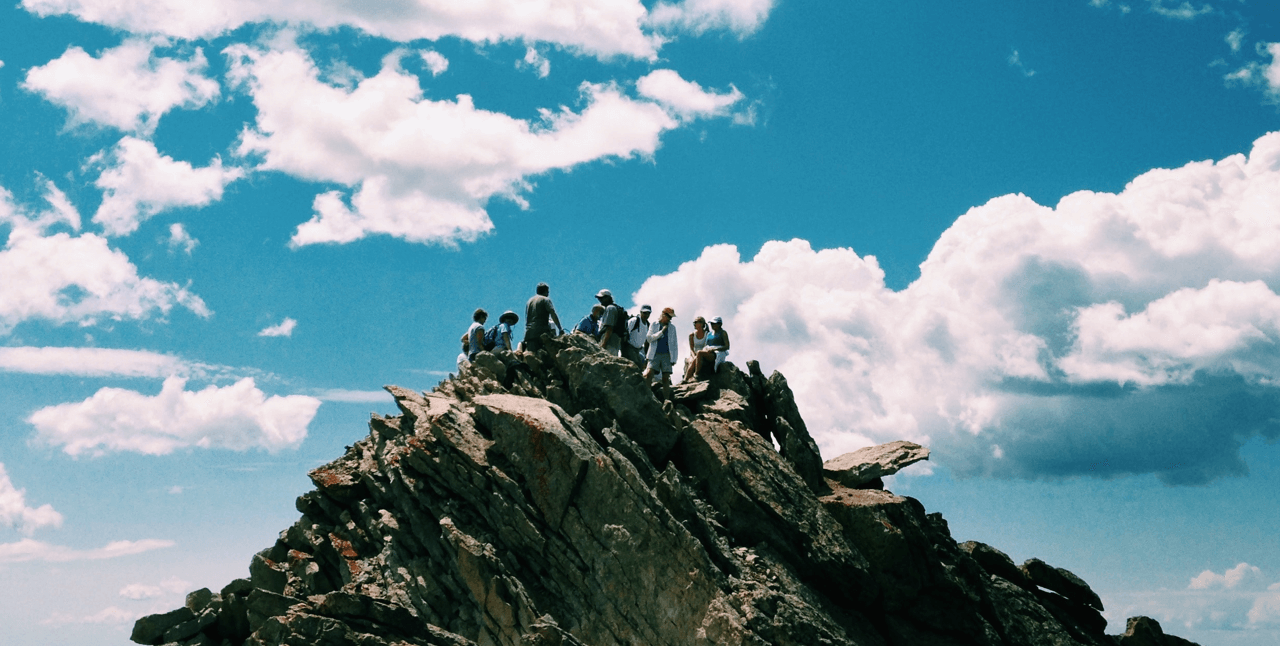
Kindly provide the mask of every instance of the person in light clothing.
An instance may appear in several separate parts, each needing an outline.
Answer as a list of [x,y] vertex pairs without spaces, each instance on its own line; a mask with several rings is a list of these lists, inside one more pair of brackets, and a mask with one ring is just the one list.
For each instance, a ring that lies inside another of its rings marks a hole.
[[675,327],[672,323],[675,313],[672,308],[668,307],[663,309],[659,320],[651,324],[647,338],[649,346],[647,357],[648,364],[643,374],[644,379],[649,380],[655,372],[661,373],[664,387],[669,390],[671,385],[670,380],[673,366],[678,358],[678,338]]
[[473,314],[473,322],[467,331],[468,351],[468,361],[474,361],[477,354],[484,350],[483,341],[485,330],[484,325],[488,315],[486,310],[477,308]]
[[650,316],[652,308],[646,304],[641,306],[639,316],[631,317],[628,322],[628,335],[627,342],[623,349],[625,358],[629,358],[642,368],[647,364],[646,351],[646,339],[650,323]]

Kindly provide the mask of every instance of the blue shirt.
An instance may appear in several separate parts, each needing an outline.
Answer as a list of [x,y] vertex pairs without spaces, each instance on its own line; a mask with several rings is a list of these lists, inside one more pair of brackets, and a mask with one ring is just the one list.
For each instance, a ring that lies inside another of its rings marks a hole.
[[507,343],[507,337],[503,335],[512,335],[512,326],[504,321],[497,325],[497,341],[494,350],[502,349],[510,350],[514,349]]
[[669,354],[669,349],[668,334],[663,333],[657,342],[655,352],[657,356],[665,355]]
[[576,330],[587,334],[594,338],[598,338],[599,334],[598,322],[589,315],[582,319],[576,327]]

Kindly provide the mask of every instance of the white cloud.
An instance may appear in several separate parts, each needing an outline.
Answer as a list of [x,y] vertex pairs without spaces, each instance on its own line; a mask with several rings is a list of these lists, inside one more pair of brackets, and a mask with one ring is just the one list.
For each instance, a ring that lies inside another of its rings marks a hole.
[[1245,36],[1245,31],[1241,28],[1237,28],[1227,34],[1224,39],[1230,48],[1232,52],[1238,52],[1241,50]]
[[123,540],[111,542],[100,548],[80,550],[39,541],[28,538],[12,543],[0,544],[0,563],[13,563],[39,561],[56,563],[89,560],[101,560],[133,555],[173,546],[174,542],[169,540],[149,539],[134,541]]
[[1228,84],[1238,83],[1247,86],[1253,86],[1261,88],[1272,102],[1280,103],[1280,42],[1276,43],[1259,43],[1257,47],[1259,53],[1269,55],[1272,59],[1270,63],[1266,63],[1255,61],[1247,64],[1224,77]]
[[167,491],[171,495],[180,495],[184,492],[184,488],[182,486],[174,485]]
[[328,389],[316,393],[317,397],[323,401],[328,401],[350,403],[362,403],[387,402],[391,401],[390,395],[384,390],[365,391],[341,389]]
[[141,617],[149,613],[139,610],[125,610],[112,605],[93,614],[83,616],[64,613],[54,613],[40,623],[44,625],[97,624],[114,625],[131,624]]
[[192,584],[176,577],[171,577],[153,585],[138,583],[134,583],[126,586],[119,591],[119,596],[133,600],[140,600],[151,599],[171,595],[177,595],[186,592]]
[[1150,8],[1152,12],[1165,17],[1183,20],[1190,20],[1202,15],[1210,13],[1214,11],[1213,7],[1207,4],[1196,7],[1190,2],[1184,1],[1177,3],[1169,2],[1169,0],[1150,0]]
[[529,69],[533,71],[541,78],[546,78],[550,72],[550,61],[534,47],[530,46],[526,48],[525,57],[516,63],[517,69]]
[[1261,590],[1264,585],[1261,569],[1246,563],[1242,562],[1227,570],[1223,574],[1219,574],[1207,569],[1189,581],[1188,589],[1193,590],[1237,589],[1244,590]]
[[91,377],[144,377],[159,378],[175,375],[185,375],[193,372],[192,366],[178,357],[149,351],[75,347],[0,347],[0,370],[19,373],[49,375],[69,375]]
[[674,115],[683,120],[689,120],[701,117],[723,116],[729,113],[729,108],[743,99],[743,94],[731,85],[730,91],[722,94],[705,91],[698,83],[684,80],[676,71],[668,69],[656,70],[637,80],[636,86],[640,95],[656,101]]
[[438,52],[431,50],[423,50],[418,53],[433,76],[438,76],[447,70],[449,63],[446,57]]
[[221,199],[225,185],[245,176],[241,168],[223,168],[221,161],[217,156],[204,168],[195,168],[189,163],[160,154],[152,142],[125,136],[111,152],[109,165],[96,180],[95,185],[104,191],[103,201],[92,220],[103,226],[106,235],[126,235],[136,230],[141,222],[165,210],[180,207],[202,207]]
[[0,224],[9,223],[11,228],[6,245],[0,251],[0,274],[7,279],[0,282],[0,335],[24,320],[43,319],[58,323],[94,324],[101,318],[143,320],[157,313],[164,316],[177,304],[202,317],[210,314],[202,300],[181,286],[139,276],[137,270],[124,253],[110,248],[105,238],[89,233],[74,236],[64,232],[45,236],[45,229],[65,222],[75,229],[79,227],[79,217],[64,195],[49,183],[45,197],[54,208],[37,215],[27,214],[13,204],[10,192],[0,188]]
[[[1273,591],[1259,596],[1255,599],[1246,616],[1251,625],[1280,627],[1280,592]],[[1273,585],[1269,590],[1275,590],[1277,586]]]
[[258,336],[265,337],[290,337],[297,324],[296,320],[286,317],[282,322],[276,325],[265,328],[258,333]]
[[1014,68],[1027,78],[1031,77],[1036,74],[1035,70],[1030,69],[1025,65],[1021,59],[1020,52],[1014,49],[1007,60],[1009,66]]
[[399,51],[387,57],[380,72],[349,90],[320,82],[316,67],[304,52],[294,49],[266,52],[236,44],[228,49],[234,78],[248,85],[259,112],[256,127],[244,133],[239,152],[263,157],[262,169],[283,171],[306,180],[337,183],[355,188],[349,202],[341,190],[318,195],[314,203],[315,217],[298,227],[292,245],[353,241],[371,234],[386,234],[412,241],[449,243],[474,239],[493,228],[483,206],[492,197],[503,197],[520,202],[532,176],[597,160],[653,155],[663,132],[679,125],[659,104],[629,98],[614,84],[582,84],[583,110],[543,110],[540,120],[531,122],[476,108],[468,95],[438,102],[423,98],[418,78],[399,69]]
[[188,60],[156,57],[152,43],[139,40],[130,40],[117,47],[103,51],[100,57],[92,57],[81,48],[72,46],[57,59],[30,69],[23,84],[24,89],[41,94],[48,100],[68,109],[73,123],[96,123],[127,131],[152,132],[163,115],[173,108],[197,108],[216,99],[220,93],[219,83],[202,75],[208,63],[198,48]]
[[743,37],[755,32],[764,23],[775,4],[774,0],[686,0],[676,3],[660,2],[652,8],[649,19],[650,23],[661,28],[686,30],[698,34],[711,30],[722,29],[730,30]]
[[300,395],[267,397],[255,384],[253,378],[246,378],[226,387],[209,386],[199,391],[185,391],[185,379],[178,377],[165,378],[160,394],[153,396],[119,388],[104,388],[82,402],[45,407],[32,414],[27,420],[37,428],[37,440],[62,448],[67,455],[100,454],[112,451],[130,451],[153,455],[164,455],[183,448],[220,448],[236,450],[259,448],[271,451],[296,447],[305,438],[308,426],[321,402],[316,398]]
[[169,228],[170,234],[168,242],[171,249],[181,250],[190,256],[194,249],[200,242],[192,237],[181,223],[172,223]]
[[35,509],[26,505],[25,490],[18,489],[14,486],[5,469],[4,465],[0,462],[0,525],[7,525],[29,536],[37,529],[44,527],[61,527],[63,516],[47,503]]
[[1027,477],[1153,473],[1170,482],[1199,482],[1244,471],[1237,449],[1249,436],[1280,437],[1280,223],[1273,206],[1280,202],[1280,132],[1257,139],[1251,154],[1144,173],[1118,194],[1078,192],[1049,209],[1017,194],[997,198],[962,215],[938,240],[915,282],[901,291],[887,289],[877,260],[848,249],[813,250],[805,241],[767,242],[753,259],[743,260],[734,246],[715,245],[671,274],[649,278],[634,296],[637,302],[674,307],[685,322],[697,314],[725,317],[736,362],[756,358],[786,374],[819,444],[828,457],[868,444],[907,438],[934,446],[937,457],[959,473]]
[[[222,0],[217,3],[193,3],[182,0],[146,0],[126,3],[115,0],[23,0],[22,7],[40,16],[70,14],[83,21],[102,24],[141,34],[156,33],[186,39],[214,36],[251,22],[286,22],[299,25],[308,24],[321,30],[347,25],[371,34],[402,42],[453,36],[480,43],[507,41],[546,42],[605,58],[617,55],[653,59],[662,40],[643,31],[647,13],[640,0],[498,0],[483,3],[430,0],[394,3],[354,3],[343,0]],[[721,0],[694,2],[697,6],[736,4]],[[746,12],[726,9],[718,13],[735,16]]]

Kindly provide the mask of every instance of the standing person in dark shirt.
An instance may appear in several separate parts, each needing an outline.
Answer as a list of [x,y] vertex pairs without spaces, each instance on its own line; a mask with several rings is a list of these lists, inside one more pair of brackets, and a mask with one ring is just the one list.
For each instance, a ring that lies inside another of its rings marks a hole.
[[552,333],[551,325],[553,321],[556,329],[563,329],[553,304],[549,296],[549,286],[545,283],[539,283],[536,288],[536,294],[527,303],[526,307],[524,347],[527,352],[536,352],[542,348],[542,335]]

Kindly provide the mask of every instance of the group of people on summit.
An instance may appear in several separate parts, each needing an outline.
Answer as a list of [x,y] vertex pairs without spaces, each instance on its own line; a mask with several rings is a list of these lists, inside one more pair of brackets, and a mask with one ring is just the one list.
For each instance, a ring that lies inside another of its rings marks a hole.
[[[569,332],[565,331],[549,295],[549,285],[540,282],[526,305],[524,338],[516,344],[513,327],[519,322],[519,315],[509,309],[500,316],[498,324],[485,331],[488,314],[483,308],[474,311],[472,324],[462,338],[462,353],[458,358],[459,367],[483,351],[520,351],[535,352],[541,349],[544,335],[552,337],[567,333],[586,335],[597,342],[609,353],[632,361],[642,368],[646,380],[660,379],[668,387],[678,358],[678,336],[673,320],[677,315],[671,307],[663,308],[656,321],[651,321],[652,309],[650,305],[641,305],[638,315],[631,316],[615,302],[609,289],[602,289],[595,296],[599,303]],[[685,364],[683,381],[695,380],[701,374],[717,371],[729,352],[731,342],[720,317],[711,318],[710,325],[702,316],[693,319],[694,330],[688,336],[690,355]]]

